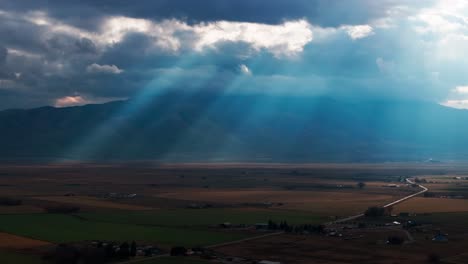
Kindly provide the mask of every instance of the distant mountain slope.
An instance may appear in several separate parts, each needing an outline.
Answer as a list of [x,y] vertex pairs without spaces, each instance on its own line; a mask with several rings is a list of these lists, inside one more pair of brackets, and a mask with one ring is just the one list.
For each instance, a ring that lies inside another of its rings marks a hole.
[[0,159],[63,159],[86,159],[97,160],[120,159],[132,160],[139,159],[165,159],[173,161],[279,161],[288,162],[329,161],[389,161],[422,160],[430,158],[446,160],[468,158],[468,111],[453,109],[430,103],[377,101],[353,102],[328,98],[312,98],[265,96],[232,96],[202,93],[204,94],[166,94],[140,103],[136,100],[78,107],[62,108],[45,107],[27,110],[8,110],[0,112]]

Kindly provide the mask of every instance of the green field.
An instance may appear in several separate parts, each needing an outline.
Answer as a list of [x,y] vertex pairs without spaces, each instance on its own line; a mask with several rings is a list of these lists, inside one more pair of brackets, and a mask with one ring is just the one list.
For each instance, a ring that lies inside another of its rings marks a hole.
[[227,222],[234,224],[247,224],[264,223],[269,220],[273,220],[278,222],[285,220],[289,223],[294,224],[318,224],[326,221],[326,220],[310,213],[305,212],[282,210],[270,210],[264,209],[252,210],[234,209],[214,208],[212,209],[167,209],[151,211],[140,211],[105,213],[83,213],[79,216],[92,221],[96,221],[125,224],[133,224],[159,226],[178,227],[197,227],[215,225]]
[[245,238],[247,235],[242,233],[226,232],[219,232],[202,228],[184,228],[168,227],[146,226],[136,224],[101,222],[89,220],[83,220],[71,215],[49,214],[19,214],[15,215],[2,215],[0,218],[0,231],[2,231],[23,236],[57,243],[90,240],[105,240],[128,241],[134,240],[141,241],[147,241],[165,245],[181,245],[185,246],[208,245]]
[[40,257],[36,256],[24,255],[12,252],[10,252],[0,251],[0,263],[3,264],[41,264],[43,263],[40,258]]

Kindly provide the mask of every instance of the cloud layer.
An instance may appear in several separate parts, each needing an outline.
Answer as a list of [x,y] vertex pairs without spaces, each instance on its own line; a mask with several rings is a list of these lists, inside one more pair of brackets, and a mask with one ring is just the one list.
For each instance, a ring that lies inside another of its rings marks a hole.
[[360,98],[377,97],[435,101],[450,106],[464,108],[468,99],[466,74],[468,49],[468,5],[465,1],[423,1],[384,0],[379,2],[362,0],[338,1],[313,0],[278,1],[242,0],[237,1],[209,0],[196,4],[192,1],[142,1],[131,5],[126,1],[37,1],[0,3],[0,69],[0,108],[31,107],[43,105],[68,106],[133,97],[151,90],[184,89],[215,89],[229,92],[345,96]]

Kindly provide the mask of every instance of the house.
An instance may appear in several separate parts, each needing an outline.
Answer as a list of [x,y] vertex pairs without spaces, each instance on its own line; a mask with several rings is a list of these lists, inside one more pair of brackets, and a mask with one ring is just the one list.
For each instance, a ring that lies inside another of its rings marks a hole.
[[232,226],[233,225],[229,222],[226,222],[219,225],[223,228],[231,228]]
[[437,242],[448,242],[448,238],[447,235],[441,234],[437,234],[432,240],[432,241]]

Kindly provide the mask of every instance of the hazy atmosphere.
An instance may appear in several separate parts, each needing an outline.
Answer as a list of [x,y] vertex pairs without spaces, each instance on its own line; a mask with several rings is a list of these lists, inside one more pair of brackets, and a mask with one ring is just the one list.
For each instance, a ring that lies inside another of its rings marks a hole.
[[468,0],[49,0],[0,0],[0,264],[468,264]]

